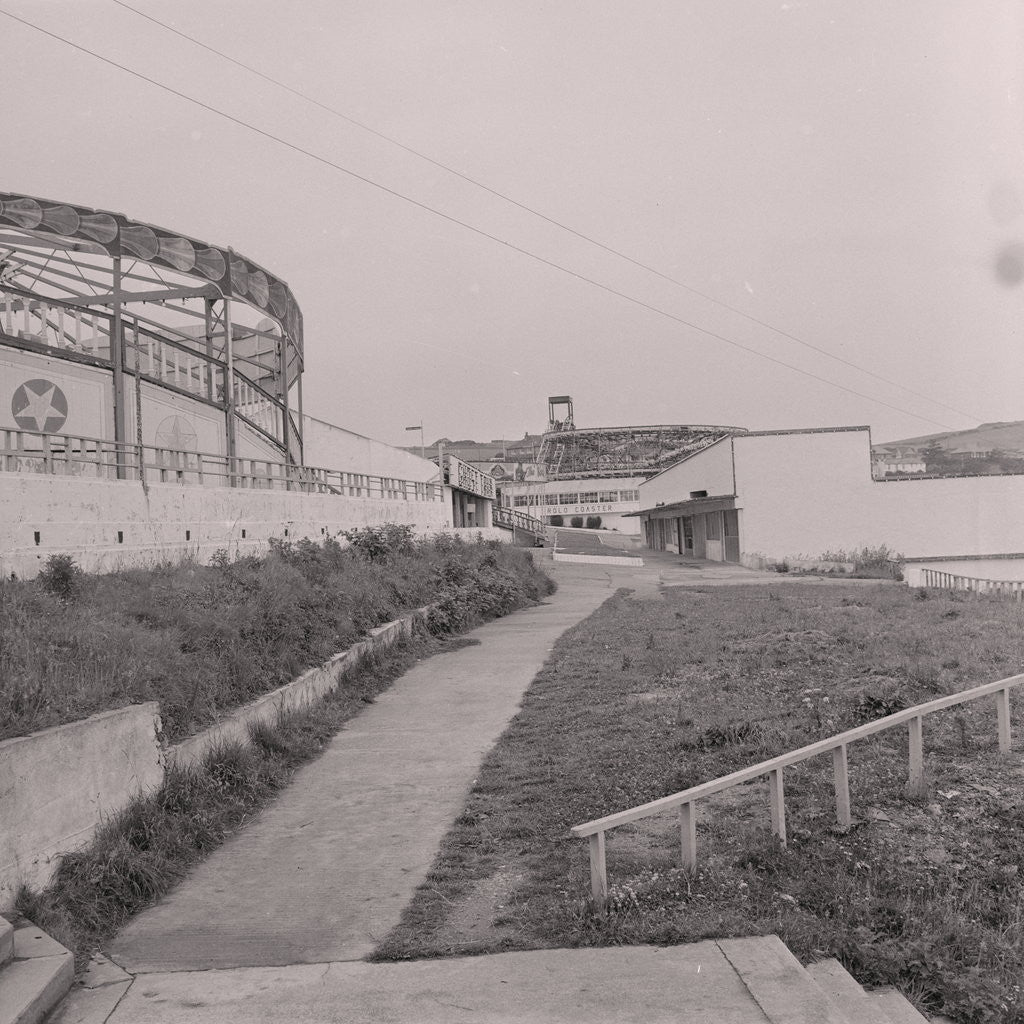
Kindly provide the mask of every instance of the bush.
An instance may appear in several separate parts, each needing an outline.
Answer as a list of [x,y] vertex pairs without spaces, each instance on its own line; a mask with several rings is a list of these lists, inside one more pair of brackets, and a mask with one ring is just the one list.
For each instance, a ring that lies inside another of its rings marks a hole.
[[588,516],[586,520],[586,527],[589,529],[601,529],[602,520],[600,516]]
[[549,517],[549,521],[551,526],[560,527],[564,525],[564,519],[562,515],[553,515]]
[[49,557],[38,575],[38,579],[44,590],[65,602],[73,600],[80,596],[84,585],[85,573],[77,564],[72,556],[65,554],[54,554]]
[[574,528],[582,528],[584,521],[582,516],[573,516],[570,521],[570,525]]
[[398,555],[412,554],[415,547],[413,528],[409,525],[388,523],[378,527],[356,528],[343,534],[357,552],[371,562],[389,563]]
[[495,543],[467,543],[447,535],[414,542],[410,528],[393,524],[354,532],[349,548],[328,537],[323,543],[274,541],[267,557],[230,558],[226,551],[216,552],[209,567],[193,563],[87,577],[67,556],[54,556],[37,583],[0,580],[0,740],[132,703],[159,699],[165,733],[171,742],[212,723],[227,710],[253,700],[348,647],[373,628],[427,603],[440,602],[430,627],[436,632],[453,632],[543,597],[553,586],[522,549]]

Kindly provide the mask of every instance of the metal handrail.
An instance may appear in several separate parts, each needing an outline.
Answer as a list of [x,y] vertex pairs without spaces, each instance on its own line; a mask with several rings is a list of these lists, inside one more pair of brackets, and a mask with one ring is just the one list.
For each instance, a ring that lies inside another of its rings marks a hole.
[[592,895],[597,907],[603,906],[608,891],[605,852],[605,833],[610,829],[674,808],[680,808],[681,856],[683,868],[696,864],[696,804],[699,800],[766,775],[769,779],[770,810],[772,830],[785,846],[786,836],[783,772],[784,768],[832,751],[837,820],[841,828],[849,828],[851,820],[846,747],[853,742],[907,722],[909,737],[909,788],[913,793],[924,790],[923,719],[928,714],[990,695],[996,696],[998,744],[1002,754],[1011,750],[1009,690],[1024,683],[1023,673],[914,706],[710,781],[638,806],[575,826],[570,831],[576,838],[589,838]]

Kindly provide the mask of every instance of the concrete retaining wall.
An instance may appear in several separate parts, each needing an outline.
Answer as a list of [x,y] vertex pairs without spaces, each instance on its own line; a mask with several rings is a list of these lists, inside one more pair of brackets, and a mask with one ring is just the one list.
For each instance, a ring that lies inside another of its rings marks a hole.
[[417,619],[424,620],[428,609],[423,608],[371,630],[367,639],[336,655],[322,665],[309,670],[291,682],[236,710],[214,726],[167,749],[168,765],[185,766],[198,762],[212,749],[221,744],[232,742],[249,743],[249,728],[259,723],[273,723],[279,714],[309,705],[334,690],[343,678],[357,668],[362,660],[375,651],[387,648],[400,639],[411,635]]
[[422,608],[376,628],[363,640],[285,685],[236,710],[215,725],[169,748],[162,744],[158,703],[154,702],[108,711],[80,721],[0,742],[0,914],[10,910],[21,883],[40,889],[49,881],[58,866],[60,854],[85,846],[103,821],[139,795],[161,786],[166,765],[186,766],[201,760],[210,749],[227,741],[249,742],[248,727],[260,721],[273,722],[279,713],[308,705],[326,695],[367,656],[412,634],[416,621],[425,618],[428,608]]
[[138,482],[92,480],[27,473],[5,473],[0,476],[0,573],[32,578],[51,553],[70,553],[86,571],[104,572],[128,565],[139,566],[191,556],[205,563],[218,548],[234,554],[262,552],[270,538],[319,540],[356,527],[394,523],[409,523],[419,535],[450,529],[450,510],[446,502],[408,501],[221,487],[192,487],[169,483],[150,485],[148,496]]
[[88,844],[98,824],[141,792],[158,787],[164,775],[164,754],[159,741],[159,705],[151,702],[97,714],[87,719],[0,742],[0,913],[10,908],[21,882],[37,887],[47,883],[56,867],[59,853]]

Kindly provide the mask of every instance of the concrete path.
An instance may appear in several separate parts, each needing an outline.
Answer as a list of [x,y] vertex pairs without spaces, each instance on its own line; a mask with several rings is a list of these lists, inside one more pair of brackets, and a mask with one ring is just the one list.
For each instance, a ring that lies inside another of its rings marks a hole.
[[566,571],[558,573],[560,589],[545,603],[485,625],[469,634],[479,644],[429,658],[409,671],[337,735],[319,759],[301,769],[285,795],[201,865],[159,905],[140,915],[119,934],[110,951],[112,959],[132,973],[357,960],[367,954],[395,923],[432,862],[444,834],[458,814],[480,762],[518,708],[521,697],[544,662],[557,637],[597,608],[610,594],[608,581]]
[[[705,942],[683,946],[539,951],[399,964],[343,963],[138,977],[112,1017],[112,1024],[311,1024],[315,1022],[439,1024],[584,1024],[764,1024],[769,1020],[717,942]],[[793,1016],[792,1024],[820,1023],[820,1019]]]
[[559,591],[541,606],[498,620],[469,634],[480,644],[428,659],[408,672],[338,734],[318,760],[303,768],[285,794],[198,868],[161,904],[137,917],[112,943],[112,962],[99,963],[57,1012],[50,1024],[228,1024],[256,1022],[554,1022],[686,1021],[690,1024],[820,1024],[821,1015],[766,1015],[764,996],[738,966],[727,942],[676,947],[540,951],[400,964],[371,964],[361,960],[393,926],[425,875],[452,820],[460,811],[479,764],[505,727],[559,635],[596,609],[619,586],[653,597],[663,585],[786,581],[730,566],[684,566],[678,556],[654,555],[644,568],[551,563],[549,553],[536,553],[559,582]]

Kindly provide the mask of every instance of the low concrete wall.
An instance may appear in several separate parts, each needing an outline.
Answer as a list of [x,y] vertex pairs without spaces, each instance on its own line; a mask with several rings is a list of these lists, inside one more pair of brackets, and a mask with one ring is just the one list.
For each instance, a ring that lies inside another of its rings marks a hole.
[[428,608],[422,608],[370,631],[367,639],[336,655],[322,665],[309,670],[291,682],[234,711],[214,726],[167,749],[168,765],[185,766],[201,761],[208,751],[222,744],[232,742],[249,743],[249,728],[259,723],[273,723],[280,713],[294,710],[309,705],[334,690],[342,679],[357,668],[362,661],[376,650],[386,649],[400,639],[411,635],[416,621],[425,619]]
[[40,888],[46,885],[58,866],[60,854],[85,846],[103,820],[129,803],[134,797],[161,786],[166,766],[186,766],[200,761],[209,750],[226,742],[249,743],[249,727],[259,722],[274,722],[280,712],[301,708],[325,696],[366,657],[412,634],[416,621],[424,620],[429,609],[425,606],[370,631],[367,638],[289,683],[236,710],[215,725],[168,748],[161,740],[159,706],[156,701],[106,712],[78,721],[0,743],[0,914],[10,910],[20,884]]
[[159,786],[164,776],[164,758],[159,739],[159,705],[151,702],[101,713],[87,719],[0,742],[0,913],[12,906],[19,884],[44,885],[55,870],[59,853],[88,844],[98,824],[139,794]]
[[27,473],[4,473],[0,478],[0,573],[32,578],[51,553],[69,553],[88,571],[110,571],[125,565],[145,565],[192,556],[205,563],[218,548],[231,553],[262,553],[270,538],[318,540],[352,528],[397,523],[408,523],[422,536],[450,528],[450,509],[444,501],[408,501],[219,487],[194,487],[168,483],[150,485],[148,495],[138,482],[92,480]]

